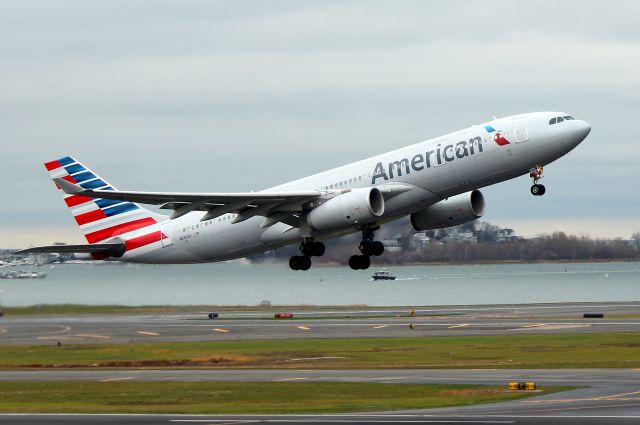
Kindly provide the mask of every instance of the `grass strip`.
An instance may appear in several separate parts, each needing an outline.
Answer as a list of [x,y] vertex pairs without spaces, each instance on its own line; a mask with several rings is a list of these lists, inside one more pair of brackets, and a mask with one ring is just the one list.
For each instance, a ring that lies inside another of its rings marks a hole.
[[[341,383],[288,383],[284,382],[264,383],[236,382],[43,382],[3,382],[0,388],[0,412],[25,413],[106,413],[201,414],[324,413],[376,411],[444,407],[513,400],[541,393],[527,393],[509,392],[503,387],[487,386],[419,384]],[[568,389],[570,387],[552,387],[543,392],[548,393]]]
[[254,368],[373,369],[416,368],[640,368],[640,333],[575,333],[574,334],[487,336],[459,336],[407,338],[319,339],[257,341],[253,340],[197,342],[86,344],[54,346],[55,341],[50,345],[0,345],[0,368],[48,368],[101,367],[122,368],[161,367]]

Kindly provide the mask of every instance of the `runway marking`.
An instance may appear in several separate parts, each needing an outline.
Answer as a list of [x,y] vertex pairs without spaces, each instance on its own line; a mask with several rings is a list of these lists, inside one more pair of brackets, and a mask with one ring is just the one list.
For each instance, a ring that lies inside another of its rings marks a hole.
[[[633,407],[640,406],[639,404],[634,404],[629,403],[625,404],[612,404],[589,406],[571,407],[567,406],[559,407],[551,409],[545,409],[538,406],[535,410],[522,412],[524,413],[533,412],[533,413],[546,412],[550,412],[574,410],[580,410],[601,409],[605,408],[609,409],[613,408],[622,407],[628,408]],[[607,417],[605,416],[574,416],[577,417]],[[499,412],[498,415],[502,415]],[[634,417],[640,417],[639,415]],[[571,417],[567,415],[566,417]]]
[[2,334],[7,333],[7,329],[5,328],[0,328],[0,334]]
[[640,391],[633,391],[635,392],[630,392],[597,397],[587,398],[564,399],[544,400],[523,400],[523,402],[527,403],[544,404],[548,404],[566,402],[589,401],[607,401],[611,400],[620,401],[633,401],[640,400],[640,397],[633,397],[629,398],[625,396],[640,394]]
[[522,328],[531,328],[547,326],[547,324],[543,324],[545,323],[541,324],[530,324],[522,326]]
[[328,423],[420,423],[453,423],[486,424],[512,424],[516,422],[512,420],[485,420],[463,419],[405,419],[399,419],[392,417],[379,416],[378,419],[362,419],[358,416],[351,419],[336,419],[320,414],[317,419],[310,417],[305,417],[297,416],[292,419],[272,419],[246,420],[246,422],[228,422],[230,419],[171,419],[170,422],[180,422],[203,423],[201,422],[226,424],[259,422],[280,423],[313,423],[317,422]]
[[379,329],[384,328],[390,325],[386,324],[382,324],[384,325],[378,325],[373,327],[373,329]]
[[55,325],[59,328],[61,328],[57,331],[54,331],[50,333],[52,334],[56,334],[69,332],[71,329],[71,327],[66,325]]
[[550,324],[548,325],[543,325],[542,327],[546,330],[554,330],[567,329],[584,328],[591,327],[591,324]]
[[227,329],[217,328],[213,328],[213,331],[222,333],[226,333],[231,332]]
[[302,377],[291,377],[293,378],[289,378],[277,379],[272,382],[281,382],[294,381],[305,380],[308,378]]
[[102,379],[98,381],[100,382],[108,382],[117,381],[130,380],[135,379],[132,377],[122,377],[118,378],[112,378]]
[[453,325],[447,327],[450,329],[466,327],[470,326],[470,324],[459,324],[457,325]]
[[[505,421],[480,419],[476,420],[470,419],[461,420],[451,419],[404,419],[400,420],[391,418],[387,419],[369,419],[363,421],[344,419],[324,419],[321,414],[319,419],[305,419],[295,418],[295,422],[300,423],[313,423],[317,422],[337,424],[348,423],[346,424],[357,423],[384,424],[390,423],[399,424],[511,424],[516,421]],[[238,422],[228,422],[228,419],[171,419],[171,422],[192,422],[196,423],[200,422],[215,423],[223,425],[230,424],[238,424],[262,422],[270,422],[268,423],[282,422],[289,423],[292,419],[271,419],[249,420]]]
[[142,331],[137,331],[138,334],[153,336],[159,336],[160,334],[158,333]]
[[82,337],[91,338],[104,339],[108,339],[112,338],[110,336],[93,334],[77,334],[74,336],[84,338]]
[[405,380],[410,378],[408,377],[374,377],[369,379],[371,381],[379,381],[398,380]]
[[40,336],[36,338],[39,340],[82,340],[82,338],[70,336],[59,336],[54,335],[50,336]]
[[300,325],[301,326],[297,326],[297,330],[298,329],[306,331],[310,331],[308,330],[312,329],[306,326]]

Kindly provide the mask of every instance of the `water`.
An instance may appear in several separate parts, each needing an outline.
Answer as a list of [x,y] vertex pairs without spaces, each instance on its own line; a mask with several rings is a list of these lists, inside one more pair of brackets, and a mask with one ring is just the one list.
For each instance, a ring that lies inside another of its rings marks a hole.
[[47,274],[46,279],[0,280],[0,305],[9,306],[70,303],[75,304],[166,305],[255,305],[267,299],[275,305],[368,305],[372,306],[455,305],[603,301],[640,301],[640,262],[604,263],[511,264],[448,266],[405,266],[391,268],[399,280],[376,282],[370,280],[371,274],[378,269],[374,266],[367,271],[353,271],[345,267],[317,267],[305,272],[291,272],[286,264],[243,264],[236,262],[195,265],[71,264],[41,267]]

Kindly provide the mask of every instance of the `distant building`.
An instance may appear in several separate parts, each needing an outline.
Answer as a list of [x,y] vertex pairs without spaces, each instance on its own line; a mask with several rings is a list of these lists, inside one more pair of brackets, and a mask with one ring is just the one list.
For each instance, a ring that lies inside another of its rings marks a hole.
[[402,252],[402,248],[399,240],[397,239],[384,239],[386,240],[382,240],[382,242],[385,247],[385,252]]
[[430,241],[430,238],[425,234],[427,233],[419,232],[421,233],[417,233],[412,236],[412,240],[414,245],[419,248],[423,248],[429,245]]
[[516,240],[519,238],[515,235],[514,229],[504,228],[503,229],[499,229],[496,233],[495,238],[496,238],[496,242],[504,242]]

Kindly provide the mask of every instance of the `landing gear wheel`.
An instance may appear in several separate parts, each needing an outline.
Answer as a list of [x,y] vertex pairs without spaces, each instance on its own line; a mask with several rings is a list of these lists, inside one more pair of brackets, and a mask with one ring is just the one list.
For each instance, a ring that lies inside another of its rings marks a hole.
[[300,250],[304,256],[320,256],[324,255],[325,251],[325,246],[322,242],[318,242],[311,240],[313,239],[308,239],[300,245]]
[[303,256],[299,258],[301,258],[300,265],[300,270],[301,270],[305,271],[310,269],[312,262],[311,263],[311,258],[308,256]]
[[377,256],[379,256],[383,254],[384,252],[384,246],[382,242],[378,241],[374,241],[372,245],[372,255]]
[[289,265],[292,270],[300,270],[300,256],[292,256],[289,261]]
[[546,191],[546,189],[544,185],[539,184],[535,184],[531,186],[531,194],[535,196],[543,196]]
[[373,243],[373,241],[365,240],[363,241],[362,241],[359,247],[359,248],[363,255],[372,255]]
[[545,186],[540,184],[539,187],[540,187],[540,191],[539,196],[541,196],[545,194],[546,190]]
[[310,269],[311,265],[311,258],[308,256],[292,256],[289,261],[289,265],[292,270],[301,270],[305,271]]
[[384,250],[384,246],[381,241],[364,240],[360,246],[360,250],[364,255],[369,256],[378,256],[383,254]]
[[349,261],[349,265],[351,269],[356,270],[364,270],[369,268],[370,264],[370,260],[369,256],[365,255],[354,255],[350,257]]

